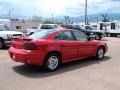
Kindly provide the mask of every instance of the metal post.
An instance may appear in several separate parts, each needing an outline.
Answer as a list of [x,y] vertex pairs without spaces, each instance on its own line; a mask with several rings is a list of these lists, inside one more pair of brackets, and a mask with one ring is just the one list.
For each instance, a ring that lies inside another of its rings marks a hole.
[[85,25],[87,25],[87,0],[86,0],[85,5]]
[[54,21],[54,17],[52,12],[52,24]]
[[11,19],[11,11],[9,9],[9,19]]

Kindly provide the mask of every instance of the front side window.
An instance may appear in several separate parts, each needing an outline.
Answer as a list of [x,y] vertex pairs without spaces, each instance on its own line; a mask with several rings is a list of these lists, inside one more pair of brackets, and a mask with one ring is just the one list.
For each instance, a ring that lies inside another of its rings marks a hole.
[[49,27],[47,25],[43,25],[42,24],[41,29],[47,29]]
[[78,31],[73,31],[74,35],[76,39],[76,40],[81,41],[88,41],[88,40],[87,36],[83,33]]
[[60,33],[56,34],[58,35],[55,35],[54,39],[59,40],[61,40]]
[[50,25],[48,25],[48,29],[54,29],[54,27]]
[[74,38],[71,32],[72,31],[65,31],[61,32],[60,36],[61,34],[61,40],[74,40]]

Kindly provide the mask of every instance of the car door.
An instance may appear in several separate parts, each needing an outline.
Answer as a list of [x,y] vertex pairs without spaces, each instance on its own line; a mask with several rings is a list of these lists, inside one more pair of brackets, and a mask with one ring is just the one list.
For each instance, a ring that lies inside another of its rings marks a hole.
[[60,47],[60,51],[62,55],[63,62],[68,62],[66,61],[72,60],[76,58],[78,58],[78,46],[71,31],[72,30],[64,30],[66,31],[62,31],[58,33],[55,37],[56,41],[59,45]]
[[75,30],[71,31],[73,32],[74,36],[76,39],[77,44],[79,47],[79,57],[82,58],[80,57],[85,57],[93,55],[95,50],[94,43],[93,43],[90,41],[88,41],[88,37],[82,32]]

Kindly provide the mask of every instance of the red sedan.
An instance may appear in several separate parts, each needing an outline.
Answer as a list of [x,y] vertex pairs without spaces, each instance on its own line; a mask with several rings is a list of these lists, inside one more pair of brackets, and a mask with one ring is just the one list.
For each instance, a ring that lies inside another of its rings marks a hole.
[[28,64],[40,65],[44,65],[48,70],[53,71],[57,69],[60,65],[62,63],[77,60],[87,57],[95,56],[98,59],[103,59],[104,55],[107,51],[108,48],[106,43],[101,41],[94,40],[90,40],[85,34],[77,30],[60,29],[58,30],[46,30],[38,32],[30,36],[28,37],[30,38],[14,38],[12,42],[12,45],[9,50],[9,54],[13,61],[20,62]]

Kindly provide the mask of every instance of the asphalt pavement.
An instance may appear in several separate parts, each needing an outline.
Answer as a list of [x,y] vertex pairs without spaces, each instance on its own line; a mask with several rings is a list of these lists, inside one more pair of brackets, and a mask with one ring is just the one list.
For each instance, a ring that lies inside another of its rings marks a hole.
[[77,61],[64,64],[60,69],[54,72],[47,72],[39,66],[31,66],[25,65],[21,63],[12,61],[9,57],[8,52],[8,48],[0,50],[0,90],[120,90],[120,38],[111,38],[107,37],[102,40],[103,41],[105,41],[108,45],[109,49],[108,52],[103,60],[94,60],[93,58],[89,58]]

